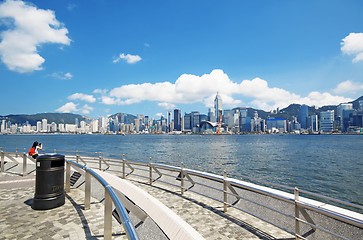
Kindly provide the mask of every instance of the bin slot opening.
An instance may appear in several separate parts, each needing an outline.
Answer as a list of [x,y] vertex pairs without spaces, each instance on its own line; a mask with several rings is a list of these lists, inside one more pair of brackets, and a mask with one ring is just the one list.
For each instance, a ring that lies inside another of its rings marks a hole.
[[64,166],[64,160],[58,160],[54,161],[51,161],[51,168],[54,168]]

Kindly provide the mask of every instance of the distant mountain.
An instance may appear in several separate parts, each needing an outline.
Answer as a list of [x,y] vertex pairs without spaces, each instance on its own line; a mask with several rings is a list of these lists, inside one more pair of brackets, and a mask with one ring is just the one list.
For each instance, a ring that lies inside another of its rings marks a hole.
[[[27,120],[31,125],[35,126],[37,122],[43,119],[47,119],[49,123],[56,122],[54,123],[74,124],[77,117],[79,122],[84,120],[88,123],[92,121],[92,119],[88,117],[77,114],[67,113],[37,113],[39,114],[28,115],[20,114],[14,115],[0,116],[0,121],[4,119],[11,122],[13,124],[24,124]],[[272,113],[257,109],[240,107],[233,109],[247,109],[247,116],[253,118],[256,110],[259,117],[264,119],[273,118],[281,118],[291,120],[298,115],[298,112],[301,106],[300,104],[292,104],[287,107],[282,109],[277,113]],[[134,121],[137,117],[133,115],[125,113],[117,113],[108,117],[113,119],[117,118],[119,123],[124,122],[122,123],[129,124],[134,123]],[[334,110],[336,116],[337,110],[337,106],[332,105],[330,106],[324,106],[316,109],[315,107],[311,106],[308,107],[309,115],[319,115],[321,111]],[[359,101],[363,101],[363,95],[357,99],[351,102],[354,109],[359,109]]]
[[[282,118],[291,120],[298,115],[298,112],[301,106],[300,104],[292,104],[287,107],[283,109],[281,109],[278,113],[274,114],[270,114],[268,115],[272,118]],[[334,113],[336,116],[337,112],[337,105],[326,105],[328,106],[323,106],[319,108],[315,108],[314,106],[309,106],[308,108],[309,116],[312,115],[319,115],[320,113],[321,112],[330,110],[334,110]],[[362,96],[357,99],[348,103],[352,103],[354,109],[358,109],[359,107],[359,101],[363,101],[363,96]]]
[[60,123],[67,124],[73,124],[75,123],[75,119],[78,118],[78,121],[84,121],[88,123],[92,120],[91,118],[77,114],[67,113],[37,113],[39,114],[27,115],[23,114],[15,115],[0,116],[0,120],[5,120],[9,121],[13,124],[17,123],[18,124],[24,124],[27,120],[31,125],[35,126],[38,121],[42,121],[42,119],[47,119],[49,124],[50,123],[55,122],[55,123],[60,124]]
[[128,124],[135,123],[135,121],[134,121],[137,117],[133,115],[125,113],[118,113],[114,114],[108,117],[112,119],[113,118],[117,118],[119,123],[123,123]]

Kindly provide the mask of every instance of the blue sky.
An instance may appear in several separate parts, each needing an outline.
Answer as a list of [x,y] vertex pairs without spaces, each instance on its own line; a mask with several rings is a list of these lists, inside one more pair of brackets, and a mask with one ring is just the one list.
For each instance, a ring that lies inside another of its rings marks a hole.
[[359,0],[299,0],[203,1],[137,1],[97,0],[11,1],[0,1],[0,64],[1,102],[0,115],[15,114],[31,114],[45,112],[72,112],[96,118],[119,112],[148,115],[156,118],[170,109],[179,108],[184,112],[197,111],[205,114],[212,105],[217,90],[222,97],[224,110],[236,107],[252,107],[267,110],[285,107],[292,103],[321,106],[354,100],[363,94],[363,2]]

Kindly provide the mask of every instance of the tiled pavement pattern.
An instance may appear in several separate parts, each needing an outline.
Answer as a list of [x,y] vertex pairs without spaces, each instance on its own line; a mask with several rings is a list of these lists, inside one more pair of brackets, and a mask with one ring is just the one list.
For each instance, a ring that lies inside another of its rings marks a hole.
[[253,239],[294,239],[294,236],[287,233],[267,223],[233,208],[228,208],[227,214],[223,212],[223,205],[219,202],[213,200],[191,192],[185,192],[183,196],[180,195],[180,190],[178,188],[160,183],[154,182],[152,186],[135,180],[131,182],[140,187],[159,200],[175,212],[200,233],[205,239],[214,240],[222,240]]
[[[34,197],[34,176],[22,177],[0,173],[0,239],[103,239],[103,203],[92,198],[91,210],[83,211],[84,191],[73,188],[67,196],[65,205],[55,209],[40,211],[33,210],[26,202]],[[155,182],[153,187],[137,181],[131,182],[148,192],[174,211],[193,227],[204,237],[211,240],[238,239],[292,239],[293,237],[285,232],[251,216],[234,209],[229,209],[227,214],[223,213],[222,204],[187,191],[182,197],[178,189]],[[113,219],[113,239],[126,239],[122,227]],[[140,239],[150,239],[144,235]]]
[[[0,239],[103,239],[103,219],[104,209],[103,204],[93,198],[91,201],[91,210],[83,211],[84,191],[77,189],[71,189],[70,193],[66,195],[66,200],[65,205],[54,209],[46,210],[33,210],[28,202],[34,197],[34,176],[26,177],[27,181],[21,177],[15,177],[20,181],[17,183],[13,176],[5,176],[1,172],[0,177]],[[113,235],[114,239],[127,239],[123,233],[123,228],[113,219]],[[19,187],[20,182],[23,186]]]

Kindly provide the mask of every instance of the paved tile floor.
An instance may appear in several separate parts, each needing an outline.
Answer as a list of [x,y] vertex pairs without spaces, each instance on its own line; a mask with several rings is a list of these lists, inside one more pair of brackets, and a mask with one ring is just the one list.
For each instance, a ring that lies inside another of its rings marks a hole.
[[[91,200],[91,210],[83,210],[84,193],[82,190],[73,188],[67,196],[65,205],[54,209],[46,210],[33,210],[29,204],[34,195],[34,174],[24,177],[0,173],[0,239],[103,239],[103,203],[95,199]],[[220,203],[187,191],[182,197],[176,188],[168,187],[159,183],[152,186],[133,180],[131,182],[148,192],[174,211],[199,232],[204,238],[212,240],[235,239],[292,239],[293,237],[281,230],[251,216],[234,209],[229,209],[228,213],[224,213]],[[113,218],[113,239],[126,239],[122,227]],[[146,235],[142,235],[140,239],[151,239]]]

